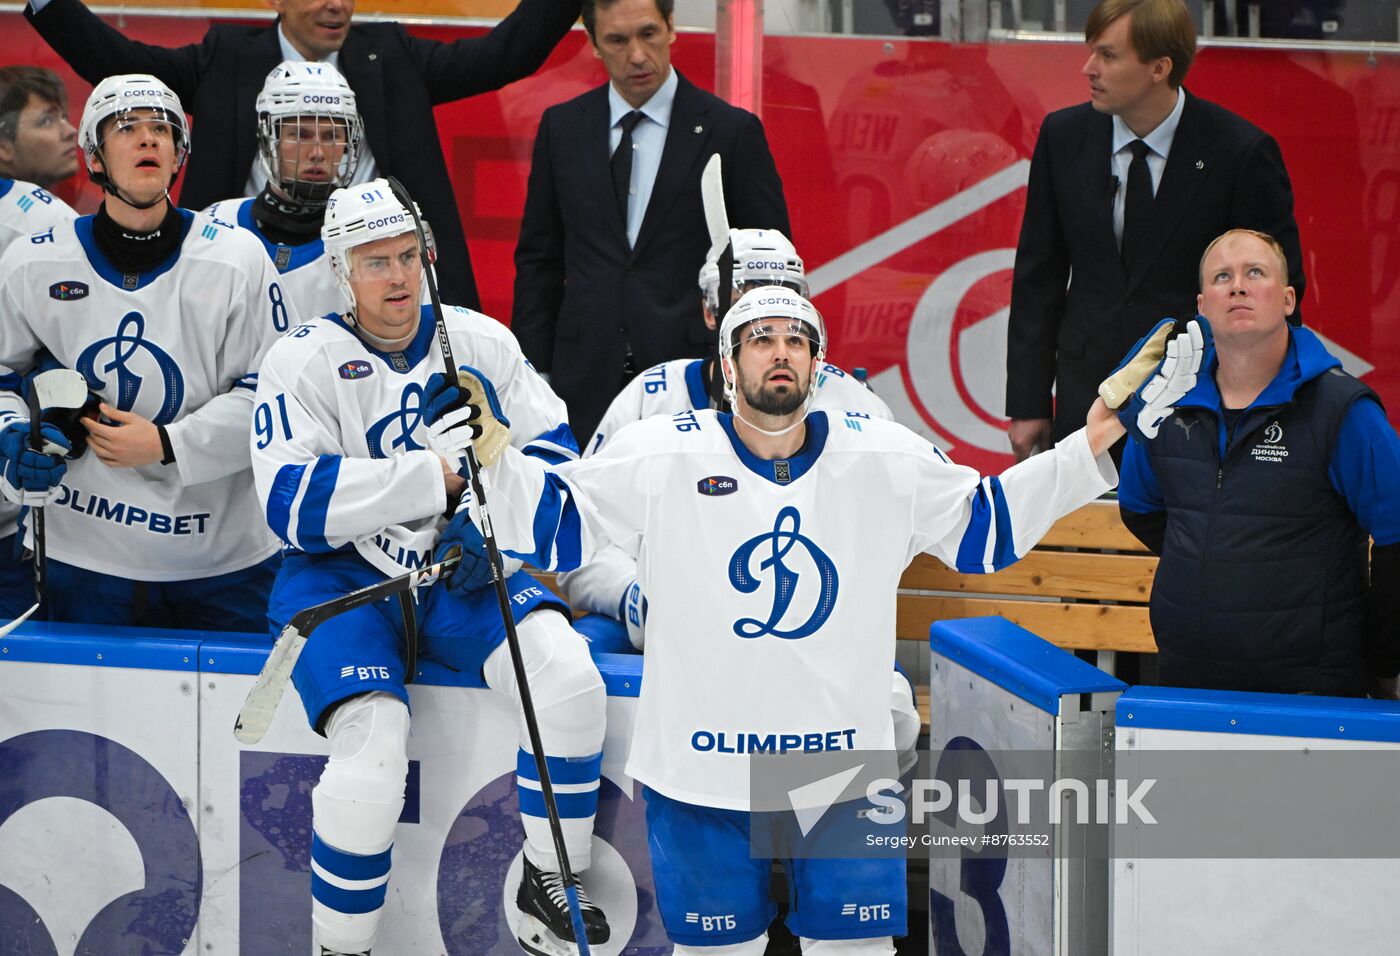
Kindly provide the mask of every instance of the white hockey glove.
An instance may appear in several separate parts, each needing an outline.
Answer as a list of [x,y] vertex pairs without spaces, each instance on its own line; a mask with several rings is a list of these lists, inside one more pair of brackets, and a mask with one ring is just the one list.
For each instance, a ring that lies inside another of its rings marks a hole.
[[1159,427],[1172,413],[1177,402],[1194,387],[1209,336],[1209,326],[1203,316],[1182,323],[1166,318],[1131,348],[1123,361],[1099,386],[1099,393],[1109,407],[1117,410],[1120,421],[1140,443],[1156,437]]
[[7,500],[20,505],[40,507],[50,503],[59,493],[61,483],[66,471],[65,456],[72,448],[57,426],[49,424],[41,424],[42,449],[36,451],[30,447],[31,422],[21,420],[10,422],[0,433],[0,491]]
[[502,412],[494,387],[483,373],[469,366],[460,366],[455,384],[442,373],[433,373],[425,387],[426,406],[424,416],[427,423],[429,446],[459,471],[465,466],[465,449],[470,445],[474,446],[478,460],[484,468],[497,461],[510,442],[509,421]]

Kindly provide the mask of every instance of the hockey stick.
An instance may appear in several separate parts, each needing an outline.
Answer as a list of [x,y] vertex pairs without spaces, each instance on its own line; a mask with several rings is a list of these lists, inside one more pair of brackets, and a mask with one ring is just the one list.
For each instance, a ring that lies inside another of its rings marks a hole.
[[398,576],[299,611],[282,630],[253,686],[249,692],[235,722],[234,733],[239,742],[250,745],[258,743],[266,733],[275,715],[277,707],[309,636],[321,624],[339,615],[366,604],[407,592],[421,585],[432,583],[443,572],[455,566],[461,558],[454,556],[419,570]]
[[701,180],[702,203],[711,241],[710,257],[715,258],[719,270],[717,305],[715,320],[718,328],[729,308],[733,292],[733,249],[723,189],[722,162],[719,154],[711,156],[703,170]]
[[[42,454],[44,443],[42,432],[44,410],[50,408],[70,410],[81,410],[88,398],[88,388],[85,378],[75,370],[64,368],[54,368],[36,375],[30,380],[27,401],[30,419],[29,447]],[[8,634],[38,611],[44,603],[47,595],[47,564],[46,560],[44,506],[29,506],[29,514],[32,520],[32,555],[36,601],[30,608],[17,618],[0,628],[0,637]]]
[[[494,535],[486,498],[482,471],[473,446],[469,444],[465,449],[468,477],[477,506],[498,605],[503,622],[523,713],[540,783],[579,956],[591,956],[556,802],[513,615],[512,608],[503,570],[503,561]],[[455,380],[457,369],[428,252],[425,233],[415,205],[402,184],[394,177],[388,177],[387,181],[393,193],[412,218],[417,236],[437,332],[437,339],[449,380]]]

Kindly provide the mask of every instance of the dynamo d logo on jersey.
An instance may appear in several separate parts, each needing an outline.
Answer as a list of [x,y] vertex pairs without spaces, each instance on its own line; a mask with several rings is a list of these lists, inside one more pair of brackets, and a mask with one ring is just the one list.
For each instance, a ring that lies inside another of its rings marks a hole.
[[371,364],[362,360],[352,360],[339,367],[337,371],[341,379],[352,380],[363,378],[372,374],[373,368]]
[[86,298],[89,293],[89,286],[83,282],[75,281],[66,281],[50,284],[48,292],[50,298],[60,301],[71,301]]
[[[784,639],[800,639],[815,633],[826,621],[834,610],[839,584],[837,569],[832,559],[810,539],[800,533],[801,512],[788,505],[777,514],[772,531],[757,535],[741,544],[729,561],[729,579],[732,586],[743,594],[763,593],[770,596],[772,603],[766,619],[740,618],[733,626],[735,634],[746,639],[770,635]],[[805,619],[800,619],[803,608],[807,608]]]
[[424,423],[424,390],[418,383],[408,383],[402,392],[400,407],[377,421],[367,430],[366,439],[371,455],[376,458],[386,458],[400,452],[424,449],[423,445],[414,440],[413,433],[418,426]]
[[720,496],[732,494],[738,490],[737,482],[734,478],[716,475],[700,479],[697,483],[697,490],[700,494],[708,496]]
[[173,422],[182,407],[184,386],[182,374],[177,364],[162,348],[144,338],[144,316],[138,311],[130,311],[122,318],[113,336],[96,340],[79,354],[74,369],[85,377],[94,391],[109,390],[108,378],[114,374],[116,379],[109,389],[115,393],[115,405],[123,411],[133,411],[144,387],[162,390],[157,401],[147,397],[143,407],[157,409],[155,413],[147,416],[157,426]]

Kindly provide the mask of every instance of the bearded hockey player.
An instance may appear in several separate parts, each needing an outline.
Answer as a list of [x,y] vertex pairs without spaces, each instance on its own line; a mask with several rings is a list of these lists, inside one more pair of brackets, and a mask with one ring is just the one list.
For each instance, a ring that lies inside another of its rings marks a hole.
[[105,78],[92,92],[80,122],[79,139],[90,175],[106,193],[98,213],[12,243],[0,262],[0,365],[6,373],[27,374],[46,352],[58,364],[80,372],[92,393],[92,411],[66,427],[43,423],[44,452],[30,449],[30,420],[18,393],[0,392],[0,488],[11,502],[45,507],[51,620],[246,631],[265,628],[263,611],[275,569],[276,541],[260,522],[247,449],[256,366],[276,333],[298,320],[261,248],[251,237],[205,215],[174,207],[167,193],[187,155],[188,131],[180,101],[160,81],[143,74]]
[[[404,657],[413,630],[421,631],[422,652],[518,701],[515,677],[480,537],[464,510],[448,519],[465,486],[459,471],[470,430],[454,418],[431,306],[420,303],[423,274],[414,222],[382,179],[333,192],[321,235],[345,297],[346,311],[310,320],[273,346],[260,372],[252,442],[257,487],[271,528],[289,545],[274,591],[269,615],[276,634],[298,610],[430,564],[433,554],[461,548],[463,564],[449,577],[423,588],[412,628],[392,603],[365,606],[334,618],[312,633],[292,675],[310,724],[330,740],[331,758],[313,794],[313,925],[322,954],[366,954],[374,943],[387,894],[394,832],[404,801],[410,719]],[[600,776],[606,702],[604,686],[581,637],[569,627],[568,609],[516,564],[506,570],[518,632],[551,777],[566,793],[558,803],[572,871],[587,870]],[[495,320],[467,309],[447,306],[442,314],[456,359],[496,379],[520,452],[549,464],[578,455],[562,403],[527,363],[511,333]],[[543,956],[573,952],[570,923],[535,764],[522,720],[517,778],[525,839],[523,880],[517,894],[521,946]],[[589,942],[604,942],[609,936],[607,921],[576,880]]]
[[207,208],[211,215],[254,233],[277,269],[284,292],[289,295],[304,318],[341,310],[341,294],[323,247],[321,231],[327,200],[334,189],[350,184],[358,165],[363,130],[352,89],[333,65],[325,62],[285,61],[270,72],[256,101],[258,120],[258,160],[268,179],[258,196],[223,201]]
[[[1059,517],[1111,488],[1117,476],[1107,450],[1126,428],[1100,399],[1082,430],[1040,456],[987,479],[954,463],[904,426],[859,415],[811,409],[812,381],[824,358],[825,332],[811,305],[793,310],[787,290],[762,288],[747,293],[726,316],[720,331],[722,372],[733,412],[689,411],[627,425],[590,458],[547,469],[501,443],[491,384],[463,376],[458,381],[480,419],[479,453],[492,480],[493,527],[503,547],[544,567],[566,568],[615,542],[636,558],[638,581],[649,602],[646,669],[627,772],[645,785],[651,856],[660,911],[678,955],[761,956],[774,909],[767,896],[770,860],[750,858],[749,753],[800,750],[891,750],[894,740],[887,695],[894,656],[894,596],[901,573],[915,553],[925,550],[966,573],[990,572],[1018,560]],[[788,921],[806,953],[887,956],[905,928],[904,860],[794,859],[785,863],[794,892]],[[1122,377],[1133,379],[1123,417],[1151,436],[1194,379],[1202,343],[1199,328],[1166,344],[1169,322],[1159,337],[1141,342]],[[841,902],[856,898],[880,905],[889,918],[863,921]],[[820,841],[829,822],[850,815],[826,813],[808,837]],[[695,912],[728,914],[724,920],[695,921]]]

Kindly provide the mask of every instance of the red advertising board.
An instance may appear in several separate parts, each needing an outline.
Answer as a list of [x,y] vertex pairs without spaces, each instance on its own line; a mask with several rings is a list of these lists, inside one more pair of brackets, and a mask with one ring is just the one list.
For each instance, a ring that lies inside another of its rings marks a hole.
[[[867,368],[875,388],[898,408],[901,419],[935,437],[959,461],[990,471],[1009,464],[1002,412],[1006,315],[1029,156],[1045,113],[1086,99],[1081,43],[951,44],[855,37],[767,37],[764,57],[763,120],[787,193],[794,233],[831,331],[830,359],[846,368]],[[1400,56],[1209,47],[1202,51],[1186,83],[1193,93],[1223,104],[1276,135],[1293,180],[1307,276],[1305,318],[1379,394],[1400,422]],[[514,272],[512,260],[534,135],[542,109],[605,81],[581,30],[574,30],[537,75],[494,93],[437,109],[438,131],[446,149],[486,311],[508,322]],[[70,81],[75,114],[88,91],[16,15],[0,15],[0,63],[34,62],[57,69]],[[121,26],[130,36],[165,45],[196,42],[208,24],[200,19],[126,16]],[[676,67],[701,86],[713,89],[715,40],[710,34],[683,33],[673,49]],[[416,33],[445,40],[482,31],[414,26]],[[76,204],[89,212],[96,199],[87,186]]]

